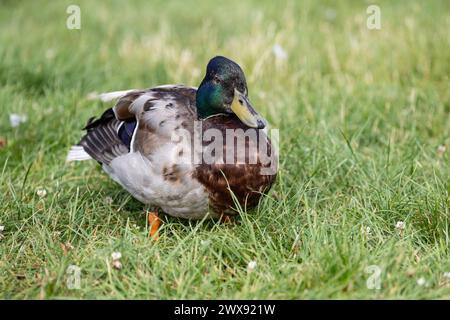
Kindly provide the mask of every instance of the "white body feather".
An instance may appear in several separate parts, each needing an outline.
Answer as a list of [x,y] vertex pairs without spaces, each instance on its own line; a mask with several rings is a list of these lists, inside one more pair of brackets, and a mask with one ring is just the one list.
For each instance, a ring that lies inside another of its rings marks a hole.
[[192,168],[189,164],[181,168],[179,174],[182,178],[175,183],[166,181],[163,172],[165,166],[170,166],[176,162],[173,156],[177,147],[165,144],[160,150],[156,151],[149,160],[139,152],[133,152],[116,158],[108,165],[103,165],[103,169],[117,182],[138,200],[146,204],[160,207],[163,211],[172,216],[193,219],[202,219],[208,212],[208,195],[202,185],[191,177]]

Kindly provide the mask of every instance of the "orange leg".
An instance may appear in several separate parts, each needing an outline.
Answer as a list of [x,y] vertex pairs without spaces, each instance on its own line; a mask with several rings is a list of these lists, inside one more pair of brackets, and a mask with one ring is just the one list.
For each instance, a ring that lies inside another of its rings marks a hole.
[[222,214],[220,217],[220,222],[226,224],[228,224],[232,223],[233,220],[232,219],[229,215]]
[[158,240],[158,236],[157,234],[161,223],[161,219],[159,218],[158,213],[157,211],[149,211],[148,213],[148,217],[149,229],[150,227],[149,233],[150,237],[154,240]]

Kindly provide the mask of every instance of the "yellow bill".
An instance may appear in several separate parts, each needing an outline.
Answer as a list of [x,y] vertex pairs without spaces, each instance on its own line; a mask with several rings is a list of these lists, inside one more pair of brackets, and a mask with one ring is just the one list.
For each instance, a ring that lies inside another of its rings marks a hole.
[[234,97],[231,105],[231,109],[241,121],[249,127],[254,128],[263,129],[266,124],[263,118],[258,114],[250,103],[247,97],[236,89],[234,89]]

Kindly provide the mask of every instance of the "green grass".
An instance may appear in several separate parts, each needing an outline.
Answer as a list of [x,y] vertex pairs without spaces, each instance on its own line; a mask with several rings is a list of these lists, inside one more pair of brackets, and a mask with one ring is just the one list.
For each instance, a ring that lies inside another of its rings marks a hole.
[[[227,1],[227,5],[212,2],[158,1],[76,1],[81,7],[82,30],[66,29],[66,7],[75,1],[3,1],[0,10],[0,136],[9,141],[0,151],[0,224],[5,226],[0,244],[0,298],[163,298],[317,299],[322,298],[450,298],[450,281],[443,274],[450,271],[449,227],[450,151],[438,152],[439,145],[450,145],[450,6],[448,1],[380,1],[382,30],[367,30],[366,23],[368,1],[294,1],[283,3],[252,1]],[[199,84],[208,60],[219,53],[237,61],[246,71],[251,101],[280,133],[280,172],[275,186],[257,209],[236,219],[235,224],[223,225],[211,221],[191,222],[165,217],[158,242],[148,239],[143,207],[106,176],[95,162],[65,163],[66,151],[81,137],[81,129],[90,116],[99,114],[110,105],[87,100],[88,93],[152,86],[169,83]],[[368,289],[366,268],[372,264],[381,267],[381,290]],[[71,290],[66,287],[68,265],[81,267],[81,289]],[[9,125],[9,113],[27,114],[28,121],[15,129]],[[288,60],[277,62],[271,50],[277,42],[288,52]],[[123,269],[112,269],[111,252],[121,251]],[[70,242],[73,247],[65,256],[60,244]],[[397,221],[404,221],[407,227],[400,233],[395,227]],[[35,190],[46,187],[47,197],[39,198]],[[256,260],[257,269],[247,272],[247,263]],[[416,284],[420,277],[426,278],[427,285]]]

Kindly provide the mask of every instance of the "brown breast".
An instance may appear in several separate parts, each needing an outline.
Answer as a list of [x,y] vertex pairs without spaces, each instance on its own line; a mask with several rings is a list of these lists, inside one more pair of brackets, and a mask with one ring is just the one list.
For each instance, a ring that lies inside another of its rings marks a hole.
[[[234,201],[230,191],[231,190],[242,207],[247,209],[256,206],[262,194],[270,189],[276,177],[276,158],[272,153],[272,148],[270,140],[262,130],[253,129],[246,126],[234,115],[220,115],[205,119],[202,123],[203,136],[208,129],[216,129],[215,134],[221,133],[223,145],[222,152],[214,147],[215,139],[211,142],[203,142],[204,149],[203,160],[201,164],[197,166],[194,175],[205,187],[209,191],[210,206],[217,213],[236,214]],[[205,163],[205,157],[211,155],[215,158],[214,162]]]

